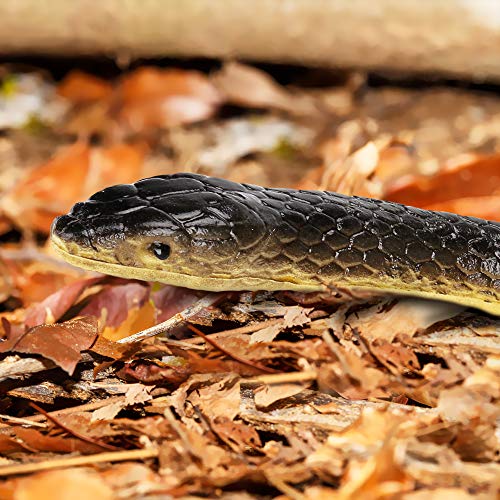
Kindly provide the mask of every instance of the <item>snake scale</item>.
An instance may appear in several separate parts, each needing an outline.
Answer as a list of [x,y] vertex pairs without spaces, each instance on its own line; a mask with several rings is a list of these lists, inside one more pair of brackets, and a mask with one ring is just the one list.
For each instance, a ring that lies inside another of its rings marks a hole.
[[477,308],[500,316],[500,224],[480,219],[424,210],[380,200],[348,196],[330,192],[267,188],[194,174],[180,173],[143,179],[134,184],[111,186],[76,204],[68,214],[57,218],[53,224],[51,233],[52,243],[65,260],[80,267],[117,276],[162,282],[202,290],[286,290],[315,291],[324,289],[326,282],[341,287],[350,287],[443,300]]

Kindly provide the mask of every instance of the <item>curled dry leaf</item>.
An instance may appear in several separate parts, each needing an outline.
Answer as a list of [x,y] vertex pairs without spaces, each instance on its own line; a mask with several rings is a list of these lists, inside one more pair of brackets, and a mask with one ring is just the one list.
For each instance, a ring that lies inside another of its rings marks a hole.
[[308,317],[308,313],[312,311],[312,309],[298,306],[292,306],[283,308],[283,321],[257,331],[250,336],[250,345],[259,342],[270,342],[282,331],[288,328],[296,326],[301,326],[311,322],[310,318]]
[[255,390],[254,400],[257,408],[260,409],[267,409],[277,402],[294,396],[303,391],[305,387],[301,384],[287,383],[282,384],[272,385],[265,385]]
[[348,317],[347,321],[351,328],[357,330],[360,334],[371,342],[382,339],[391,342],[397,337],[402,335],[410,337],[438,322],[454,317],[464,310],[464,307],[444,302],[432,301],[421,299],[400,299],[394,303],[389,304],[383,302]]
[[89,349],[97,337],[97,319],[89,317],[85,318],[76,318],[63,323],[51,325],[40,325],[29,329],[26,333],[20,332],[0,344],[0,352],[16,352],[30,354],[38,354],[51,360],[71,375],[81,357],[81,351]]
[[160,69],[152,67],[142,67],[124,78],[120,85],[121,108],[118,114],[119,120],[132,130],[143,133],[148,129],[160,127],[171,127],[203,120],[212,116],[220,103],[219,93],[203,74],[196,71],[189,71],[170,69]]
[[100,453],[103,449],[99,445],[88,442],[72,437],[66,437],[55,435],[47,435],[36,429],[30,428],[16,427],[4,431],[9,434],[11,440],[15,440],[19,445],[17,449],[11,445],[10,448],[6,438],[8,434],[0,435],[0,452],[7,454],[15,453],[22,450],[36,452],[71,453],[78,452],[84,454]]
[[317,116],[320,112],[317,101],[312,97],[304,93],[292,92],[275,82],[268,74],[253,67],[238,63],[232,62],[224,65],[223,69],[213,76],[212,80],[224,96],[226,100],[232,103],[249,107],[278,109],[296,116]]
[[439,397],[437,409],[445,420],[467,424],[472,421],[482,420],[488,422],[494,421],[500,417],[500,408],[498,404],[500,400],[500,367],[496,366],[494,360],[499,358],[492,357],[486,365],[475,372],[467,378],[462,386],[450,388],[442,391]]

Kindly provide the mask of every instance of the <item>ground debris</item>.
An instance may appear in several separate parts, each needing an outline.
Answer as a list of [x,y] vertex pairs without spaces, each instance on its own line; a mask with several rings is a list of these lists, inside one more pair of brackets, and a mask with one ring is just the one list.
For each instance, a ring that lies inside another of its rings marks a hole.
[[[500,321],[483,313],[445,303],[330,288],[319,294],[254,292],[215,294],[86,273],[61,263],[44,242],[51,221],[74,203],[104,186],[184,169],[249,182],[307,189],[333,189],[349,194],[385,197],[427,208],[434,207],[500,220],[496,178],[500,173],[498,134],[500,101],[493,95],[448,88],[404,89],[370,85],[362,74],[339,75],[314,71],[283,85],[273,72],[233,62],[209,73],[168,68],[140,67],[110,81],[75,70],[58,84],[43,75],[14,73],[0,84],[0,100],[6,103],[0,140],[0,457],[0,498],[40,498],[57,488],[68,498],[238,498],[347,499],[494,498],[499,487]],[[22,106],[11,117],[5,114],[25,101],[27,89],[38,98],[31,120]],[[164,322],[163,336],[145,336]]]

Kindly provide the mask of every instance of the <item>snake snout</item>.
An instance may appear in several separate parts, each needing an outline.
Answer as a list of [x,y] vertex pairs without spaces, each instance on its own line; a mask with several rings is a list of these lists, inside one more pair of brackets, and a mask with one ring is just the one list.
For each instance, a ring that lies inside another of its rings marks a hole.
[[52,239],[57,239],[66,244],[69,243],[74,243],[81,247],[85,247],[95,249],[88,232],[84,225],[77,219],[70,215],[64,215],[56,218],[54,221],[51,228],[51,235]]

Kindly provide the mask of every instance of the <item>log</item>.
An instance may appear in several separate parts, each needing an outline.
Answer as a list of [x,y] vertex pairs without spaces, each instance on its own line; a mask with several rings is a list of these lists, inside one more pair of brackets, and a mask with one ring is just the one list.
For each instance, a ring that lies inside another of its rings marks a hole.
[[434,74],[480,80],[500,81],[500,5],[494,0],[251,0],[71,0],[53,0],[49,2],[37,0],[3,0],[0,4],[0,52],[4,54],[107,55],[126,60],[142,57],[194,57],[227,58],[333,67]]

